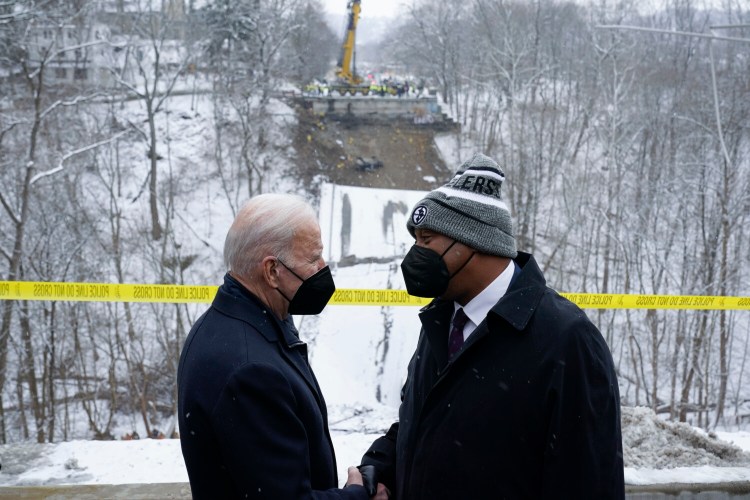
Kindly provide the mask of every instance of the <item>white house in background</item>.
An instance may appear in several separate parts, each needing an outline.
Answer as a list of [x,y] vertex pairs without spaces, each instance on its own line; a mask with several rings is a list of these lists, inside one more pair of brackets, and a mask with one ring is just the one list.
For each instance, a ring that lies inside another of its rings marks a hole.
[[111,70],[115,65],[115,53],[117,48],[108,43],[111,37],[110,28],[101,23],[85,24],[71,24],[55,25],[51,24],[38,25],[31,27],[28,47],[29,61],[33,68],[38,68],[44,61],[45,67],[45,77],[48,83],[58,83],[107,85],[112,81]]
[[115,83],[114,74],[122,74],[123,79],[132,80],[137,70],[125,55],[124,47],[130,43],[132,56],[136,58],[152,58],[151,52],[152,42],[148,40],[132,38],[128,35],[136,19],[140,22],[161,22],[155,16],[162,11],[171,25],[169,35],[163,42],[160,58],[165,67],[178,69],[186,51],[179,38],[184,34],[186,23],[185,0],[149,0],[145,2],[132,0],[99,0],[93,12],[79,23],[56,23],[52,21],[31,26],[27,47],[31,68],[39,68],[43,61],[45,65],[45,80],[50,84],[95,85],[107,87]]

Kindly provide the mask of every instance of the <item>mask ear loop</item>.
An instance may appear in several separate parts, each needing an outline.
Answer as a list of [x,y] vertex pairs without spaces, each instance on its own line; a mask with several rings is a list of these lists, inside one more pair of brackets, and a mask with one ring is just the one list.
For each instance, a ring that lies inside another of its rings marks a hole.
[[276,256],[276,260],[279,262],[296,277],[301,281],[303,281],[304,283],[305,280],[295,273],[293,270],[277,257]]
[[[451,275],[449,276],[449,280],[456,276],[469,262],[477,252],[475,250],[471,255],[459,269]],[[444,255],[446,255],[451,248],[457,243],[457,240],[454,240],[452,244],[441,254],[441,260],[443,259]]]
[[[290,268],[282,261],[277,257],[276,256],[276,260],[280,263],[290,272],[301,281],[304,283],[304,280],[299,276]],[[291,303],[291,299],[290,299],[283,293],[279,287],[275,288],[282,296],[287,302]]]
[[448,252],[457,242],[457,240],[454,240],[449,246],[440,256],[441,260]]
[[471,254],[471,256],[465,262],[456,272],[449,276],[449,280],[456,276],[469,262],[477,252],[476,251]]

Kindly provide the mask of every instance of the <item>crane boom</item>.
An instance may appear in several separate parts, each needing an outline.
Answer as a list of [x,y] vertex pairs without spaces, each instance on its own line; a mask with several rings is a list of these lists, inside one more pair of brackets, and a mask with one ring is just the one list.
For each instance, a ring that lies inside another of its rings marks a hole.
[[347,7],[348,11],[348,19],[347,26],[343,41],[341,53],[336,71],[336,76],[341,79],[352,85],[356,85],[362,82],[362,78],[356,74],[355,63],[355,46],[356,30],[361,10],[361,0],[349,0]]

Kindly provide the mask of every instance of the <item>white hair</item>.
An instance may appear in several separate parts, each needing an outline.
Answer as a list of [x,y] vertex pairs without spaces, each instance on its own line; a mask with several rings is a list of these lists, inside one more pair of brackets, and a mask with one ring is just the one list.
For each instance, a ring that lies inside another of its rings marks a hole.
[[286,263],[292,246],[292,242],[298,228],[308,225],[312,222],[317,223],[317,217],[311,205],[300,196],[289,194],[261,194],[250,199],[241,208],[227,234],[224,247],[224,261],[228,270],[244,278],[251,278],[253,269],[268,255],[276,256]]

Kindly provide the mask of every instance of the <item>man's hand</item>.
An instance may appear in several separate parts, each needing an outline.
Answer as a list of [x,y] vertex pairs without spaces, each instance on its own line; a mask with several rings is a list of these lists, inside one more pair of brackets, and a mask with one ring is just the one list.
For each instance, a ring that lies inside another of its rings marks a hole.
[[363,481],[362,476],[359,470],[353,466],[348,467],[348,478],[345,486],[354,485],[363,485]]
[[378,483],[377,488],[377,493],[372,497],[372,500],[388,500],[390,497],[390,492],[386,486],[381,483]]
[[375,485],[377,474],[374,466],[368,465],[361,465],[358,467],[348,467],[348,478],[346,486],[353,485],[363,485],[366,489],[368,494],[372,500],[388,500],[390,497],[390,492],[386,486],[381,483],[377,483],[377,488]]

